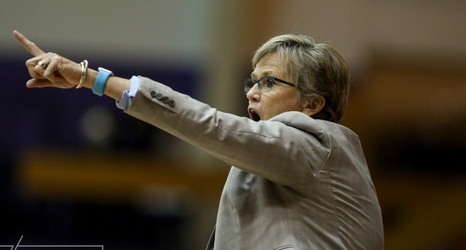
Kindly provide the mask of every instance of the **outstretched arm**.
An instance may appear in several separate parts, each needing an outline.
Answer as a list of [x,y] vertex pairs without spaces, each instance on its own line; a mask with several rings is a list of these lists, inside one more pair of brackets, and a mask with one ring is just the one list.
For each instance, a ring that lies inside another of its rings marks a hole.
[[[32,78],[25,84],[29,88],[33,88],[52,87],[68,89],[77,86],[83,74],[81,64],[68,59],[55,53],[42,51],[37,45],[29,40],[22,34],[15,30],[13,33],[15,37],[33,57],[26,61],[26,66],[30,75]],[[130,83],[128,79],[117,77],[110,77],[107,81],[104,90],[104,94],[118,101],[125,90],[129,89]],[[92,89],[98,73],[96,70],[88,69],[86,80],[83,84],[84,87]]]

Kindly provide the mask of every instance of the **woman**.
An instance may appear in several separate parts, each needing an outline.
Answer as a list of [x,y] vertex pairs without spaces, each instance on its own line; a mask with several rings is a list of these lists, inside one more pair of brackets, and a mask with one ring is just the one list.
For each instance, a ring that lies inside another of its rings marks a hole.
[[348,98],[350,83],[347,63],[341,55],[327,44],[315,43],[312,38],[301,35],[283,35],[272,38],[260,47],[253,57],[251,78],[244,82],[244,91],[249,102],[248,109],[250,119],[222,112],[153,80],[140,76],[135,76],[130,79],[113,76],[112,72],[101,68],[97,71],[89,68],[86,61],[77,63],[54,53],[46,53],[15,30],[15,38],[34,56],[25,63],[32,78],[26,83],[27,87],[88,88],[98,95],[106,95],[116,100],[118,106],[131,116],[149,123],[191,144],[232,165],[221,197],[214,231],[208,243],[207,249],[383,249],[384,240],[381,210],[358,136],[354,132],[338,123],[344,114]]

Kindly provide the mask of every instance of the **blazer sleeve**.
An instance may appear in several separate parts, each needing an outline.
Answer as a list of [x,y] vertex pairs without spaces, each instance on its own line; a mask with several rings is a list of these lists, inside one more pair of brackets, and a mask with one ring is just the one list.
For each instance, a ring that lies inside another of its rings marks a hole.
[[299,185],[307,182],[315,176],[322,167],[329,154],[328,140],[325,133],[314,120],[300,112],[288,112],[268,121],[254,121],[248,118],[222,112],[186,95],[175,91],[167,86],[144,77],[140,77],[140,85],[132,104],[125,112],[136,118],[149,123],[177,137],[242,170],[262,176],[267,179],[285,185]]

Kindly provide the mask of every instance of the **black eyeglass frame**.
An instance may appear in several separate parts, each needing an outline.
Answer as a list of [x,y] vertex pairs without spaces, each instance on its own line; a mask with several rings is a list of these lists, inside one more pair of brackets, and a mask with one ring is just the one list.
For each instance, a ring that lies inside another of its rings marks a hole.
[[[258,87],[261,92],[264,93],[270,92],[274,85],[275,85],[275,81],[277,81],[288,85],[293,87],[297,87],[297,85],[278,78],[270,76],[266,76],[254,81],[252,78],[248,78],[244,81],[243,86],[244,84],[244,94],[246,94],[248,93],[250,89],[252,89],[255,84],[258,84]],[[264,87],[262,83],[260,82],[264,79],[267,79],[272,80],[272,84],[269,90],[265,91],[263,91]],[[253,83],[252,85],[248,83]]]

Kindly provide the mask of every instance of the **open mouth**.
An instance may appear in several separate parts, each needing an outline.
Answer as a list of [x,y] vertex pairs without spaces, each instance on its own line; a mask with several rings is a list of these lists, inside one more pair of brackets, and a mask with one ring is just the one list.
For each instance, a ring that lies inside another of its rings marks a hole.
[[250,119],[254,120],[255,121],[260,121],[260,117],[254,110],[250,108],[249,110],[248,108],[248,111]]

